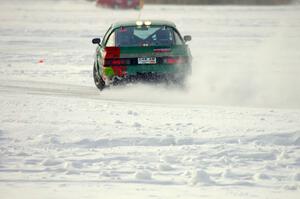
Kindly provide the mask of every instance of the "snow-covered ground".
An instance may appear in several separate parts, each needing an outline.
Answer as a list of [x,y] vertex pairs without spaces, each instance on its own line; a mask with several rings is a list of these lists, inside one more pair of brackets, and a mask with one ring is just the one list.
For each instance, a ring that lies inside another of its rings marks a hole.
[[[33,0],[0,0],[0,199],[95,198],[207,198],[298,198],[300,193],[300,38],[300,5],[268,7],[211,6],[146,6],[143,11],[118,11],[96,8],[93,3],[79,0],[75,1]],[[122,19],[135,19],[140,16],[147,19],[166,19],[174,21],[183,34],[190,34],[194,37],[190,45],[194,57],[193,72],[185,90],[140,84],[108,89],[100,93],[93,84],[92,75],[93,54],[96,47],[91,44],[92,37],[101,36],[112,22]]]

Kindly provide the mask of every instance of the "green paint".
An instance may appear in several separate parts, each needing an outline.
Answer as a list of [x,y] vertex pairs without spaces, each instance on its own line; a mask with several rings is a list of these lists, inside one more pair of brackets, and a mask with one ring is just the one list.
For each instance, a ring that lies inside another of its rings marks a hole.
[[104,67],[103,71],[106,77],[111,78],[115,75],[113,70],[112,67]]

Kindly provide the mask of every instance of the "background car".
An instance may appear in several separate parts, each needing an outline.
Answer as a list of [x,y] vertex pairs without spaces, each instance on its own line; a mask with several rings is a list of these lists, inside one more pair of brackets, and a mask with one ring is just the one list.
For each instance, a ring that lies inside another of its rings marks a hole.
[[143,7],[144,1],[142,0],[97,0],[96,3],[99,6],[101,6],[114,8],[131,9],[129,8],[141,9]]
[[94,80],[97,87],[101,90],[107,85],[121,81],[150,80],[156,81],[165,80],[180,84],[184,84],[187,75],[191,73],[191,61],[192,57],[188,46],[186,42],[191,40],[191,36],[181,36],[174,23],[167,21],[132,21],[113,23],[105,35],[102,41],[98,38],[93,39],[93,43],[98,45],[95,58],[94,67]]

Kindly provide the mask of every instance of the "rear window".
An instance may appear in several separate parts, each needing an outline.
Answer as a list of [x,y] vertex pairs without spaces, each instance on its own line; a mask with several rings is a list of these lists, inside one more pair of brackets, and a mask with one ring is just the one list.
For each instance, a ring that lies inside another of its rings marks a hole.
[[143,26],[139,27],[137,26],[131,27],[121,27],[115,30],[114,34],[115,46],[120,47],[125,47],[148,46],[169,46],[177,44],[182,44],[182,41],[181,41],[177,39],[181,37],[170,27],[164,26]]

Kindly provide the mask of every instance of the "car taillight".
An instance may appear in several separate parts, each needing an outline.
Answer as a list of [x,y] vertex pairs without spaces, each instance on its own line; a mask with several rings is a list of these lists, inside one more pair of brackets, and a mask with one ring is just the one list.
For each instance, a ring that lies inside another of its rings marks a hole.
[[164,64],[182,64],[187,62],[186,58],[182,57],[167,57],[163,59]]
[[171,49],[167,48],[161,49],[162,48],[158,49],[154,49],[154,52],[158,53],[161,52],[161,53],[166,52],[171,52]]
[[104,59],[107,59],[120,58],[120,48],[118,47],[106,47],[104,51]]
[[104,66],[116,66],[129,65],[131,64],[131,60],[126,58],[122,58],[110,59],[105,58],[104,61]]
[[116,66],[129,65],[130,63],[130,59],[122,58],[120,58],[120,48],[118,47],[106,47],[104,51],[103,58],[104,63],[102,64],[105,66]]

